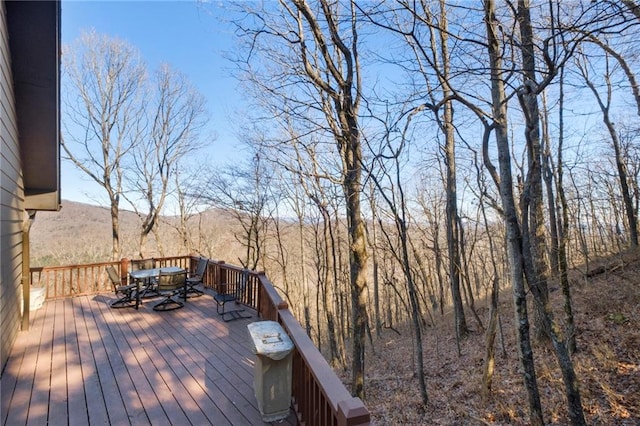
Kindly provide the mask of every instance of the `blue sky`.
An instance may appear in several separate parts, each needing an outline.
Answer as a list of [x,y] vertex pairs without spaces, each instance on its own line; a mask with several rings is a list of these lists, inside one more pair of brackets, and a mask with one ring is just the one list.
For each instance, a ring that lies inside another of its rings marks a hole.
[[[76,1],[62,0],[62,42],[67,45],[77,38],[83,30],[95,29],[99,33],[123,39],[139,49],[150,70],[154,70],[160,62],[166,62],[187,75],[191,81],[207,99],[207,106],[211,119],[207,133],[216,135],[216,139],[205,147],[202,154],[211,161],[223,163],[231,160],[231,155],[238,155],[237,140],[230,122],[234,112],[241,110],[242,103],[236,81],[230,76],[230,65],[223,57],[223,52],[233,48],[232,32],[221,20],[224,16],[223,2],[213,3],[204,3],[192,1]],[[70,164],[62,163],[62,199],[94,203],[104,200],[101,191]]]

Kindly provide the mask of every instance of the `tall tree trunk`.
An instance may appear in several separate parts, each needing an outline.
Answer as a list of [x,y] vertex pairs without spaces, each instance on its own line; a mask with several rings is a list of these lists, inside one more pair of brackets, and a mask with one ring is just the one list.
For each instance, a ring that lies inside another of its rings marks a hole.
[[471,284],[472,281],[468,266],[468,257],[465,245],[466,238],[464,229],[462,225],[462,221],[459,215],[457,215],[457,219],[459,232],[459,242],[461,269],[464,273],[461,276],[463,284],[463,289],[466,289],[465,294],[465,298],[468,306],[474,318],[478,324],[479,330],[485,330],[482,321],[479,316],[475,304],[475,299],[473,290]]
[[[309,5],[306,0],[292,0],[290,5],[298,11],[293,14],[301,30],[294,46],[299,50],[301,63],[309,82],[320,94],[324,115],[334,137],[342,162],[341,181],[345,201],[348,235],[351,303],[352,307],[352,391],[353,395],[364,399],[365,351],[367,316],[367,253],[365,225],[361,208],[362,176],[362,151],[358,115],[359,105],[362,95],[355,5],[351,3],[348,17],[350,36],[344,40],[343,23],[334,3],[328,0],[320,0],[317,8]],[[321,55],[324,66],[318,68],[320,61],[311,60],[316,55]],[[307,34],[313,41],[309,44],[305,43]],[[318,47],[316,51],[307,51],[314,46]],[[325,46],[335,46],[331,50]],[[321,15],[316,17],[316,11]]]
[[444,317],[445,291],[444,293],[444,280],[442,272],[443,265],[442,264],[442,252],[439,243],[439,228],[438,219],[434,217],[430,221],[430,225],[433,235],[433,249],[435,265],[435,269],[438,286],[438,304],[441,317]]
[[[454,315],[457,338],[463,338],[467,336],[468,330],[460,288],[461,284],[460,274],[461,270],[460,241],[460,234],[458,224],[456,169],[455,146],[455,137],[453,121],[453,108],[452,101],[444,101],[443,112],[440,128],[444,132],[445,140],[446,192],[446,230],[448,247],[448,263],[451,293],[454,310]],[[450,64],[448,42],[448,25],[445,2],[440,0],[439,4],[440,10],[440,29],[438,33],[440,38],[440,52],[442,60],[442,73],[438,73],[442,87],[443,100],[449,98],[451,94],[449,87],[449,74]]]
[[533,48],[533,32],[530,11],[529,0],[518,0],[518,14],[522,43],[523,70],[525,75],[524,92],[519,95],[525,113],[527,150],[529,168],[523,204],[530,210],[523,209],[523,239],[522,243],[524,266],[528,287],[534,297],[538,338],[550,338],[563,376],[570,418],[573,425],[584,425],[585,422],[577,380],[569,352],[562,337],[562,330],[554,321],[548,293],[546,252],[541,172],[541,151],[539,125],[539,112],[537,99],[538,89],[535,73],[535,56]]
[[[496,250],[493,236],[491,232],[487,232],[488,243],[493,275],[490,297],[490,303],[489,320],[485,336],[485,356],[483,372],[482,389],[482,393],[483,399],[487,400],[492,389],[493,377],[495,369],[495,342],[497,331],[499,316],[499,299],[500,277],[496,257]],[[489,223],[484,202],[485,187],[480,169],[477,166],[477,180],[480,191],[479,207],[485,228],[489,231]]]
[[[425,406],[429,403],[424,372],[423,340],[422,333],[422,315],[419,300],[419,293],[411,267],[411,259],[409,255],[409,247],[410,243],[407,225],[407,205],[401,182],[398,180],[391,185],[397,189],[398,202],[395,195],[391,196],[384,192],[380,192],[393,215],[400,246],[398,251],[389,243],[394,257],[402,267],[403,277],[406,282],[406,287],[409,298],[409,305],[408,309],[412,324],[412,330],[414,338],[413,353],[416,365],[416,371],[422,402]],[[400,166],[397,151],[394,156],[396,175],[399,179]],[[375,175],[371,174],[371,178],[378,188],[382,190],[383,186]],[[392,240],[382,227],[383,232],[389,241]]]
[[543,143],[544,147],[542,155],[542,165],[543,175],[547,196],[547,206],[549,218],[549,230],[551,247],[549,250],[550,265],[553,276],[559,276],[558,251],[558,224],[559,222],[556,216],[556,211],[553,181],[553,177],[551,149],[551,142],[549,132],[549,127],[548,118],[549,112],[547,108],[545,95],[543,92],[543,114],[541,115],[543,132]]
[[110,210],[111,214],[112,234],[112,260],[119,260],[121,257],[121,252],[119,230],[119,198],[116,194],[116,196],[111,196],[111,201]]
[[406,227],[406,223],[402,220],[401,227],[401,240],[403,256],[403,267],[405,271],[405,275],[409,292],[411,307],[411,315],[414,333],[416,362],[418,380],[421,398],[425,407],[428,403],[428,394],[426,388],[426,383],[424,373],[423,344],[421,318],[416,288],[411,271],[409,262],[408,241],[407,243],[408,236]]
[[563,177],[563,165],[564,127],[564,70],[561,69],[559,87],[559,112],[558,125],[559,129],[557,163],[557,179],[556,181],[561,221],[558,230],[558,262],[560,282],[564,298],[564,307],[566,327],[566,340],[569,351],[573,353],[577,351],[574,320],[573,315],[570,289],[568,277],[568,267],[566,242],[568,238],[569,230],[569,208],[564,190]]
[[352,311],[353,315],[353,324],[352,383],[354,395],[364,399],[365,347],[367,312],[367,282],[366,273],[367,257],[365,228],[360,205],[360,163],[361,159],[360,146],[357,144],[349,149],[350,166],[345,177],[345,194],[347,202],[347,211],[349,235],[349,255]]
[[370,206],[372,218],[371,221],[371,233],[369,233],[370,239],[369,244],[371,248],[373,268],[373,289],[374,309],[376,332],[377,338],[381,337],[382,322],[380,308],[379,270],[379,265],[377,249],[377,227],[376,223],[378,219],[376,204],[375,189],[374,185],[370,184]]
[[608,65],[605,76],[607,87],[607,96],[605,102],[600,94],[594,84],[589,78],[585,70],[581,67],[582,74],[588,86],[593,93],[601,110],[603,121],[609,133],[614,150],[616,166],[628,224],[630,242],[633,247],[638,247],[638,230],[636,213],[633,204],[633,200],[629,189],[627,168],[616,128],[610,117],[610,111],[612,84],[610,80]]
[[524,263],[522,251],[522,240],[513,191],[513,182],[511,168],[510,148],[507,133],[506,97],[502,77],[502,62],[499,49],[498,30],[494,0],[486,0],[484,4],[488,46],[490,60],[492,105],[499,162],[500,178],[500,192],[505,223],[508,256],[515,308],[515,321],[517,327],[518,350],[523,370],[523,376],[528,397],[530,421],[533,426],[542,426],[544,423],[529,333],[529,324],[524,283]]
[[540,341],[549,339],[549,330],[544,330],[543,307],[548,301],[548,292],[547,279],[548,267],[546,257],[545,226],[543,203],[540,131],[540,116],[537,97],[539,89],[536,80],[536,69],[533,34],[529,4],[529,0],[518,0],[518,17],[521,39],[522,68],[524,76],[523,87],[518,95],[522,106],[525,118],[525,139],[527,147],[528,173],[523,194],[522,223],[523,251],[525,263],[525,269],[530,264],[528,275],[529,285],[538,286],[543,305],[534,304],[536,338]]
[[[322,205],[318,205],[323,217],[323,229],[322,233],[323,237],[322,243],[324,256],[324,264],[325,272],[323,280],[326,284],[321,296],[323,306],[324,316],[327,323],[327,337],[329,342],[330,352],[330,362],[332,366],[336,367],[341,364],[341,358],[338,352],[338,348],[336,336],[336,328],[334,318],[336,312],[340,312],[334,303],[333,310],[328,303],[329,293],[338,294],[337,268],[335,252],[335,243],[332,231],[332,224],[326,206]],[[332,285],[328,284],[332,281]]]

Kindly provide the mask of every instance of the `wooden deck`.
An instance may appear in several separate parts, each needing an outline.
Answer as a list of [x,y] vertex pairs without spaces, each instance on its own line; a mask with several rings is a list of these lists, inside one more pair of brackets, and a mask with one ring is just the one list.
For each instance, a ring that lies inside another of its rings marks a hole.
[[[255,356],[252,352],[246,325],[258,317],[224,323],[215,312],[215,306],[210,295],[189,299],[185,308],[167,312],[152,311],[154,300],[147,300],[138,308],[110,309],[108,303],[115,296],[108,294],[47,301],[42,308],[31,313],[31,330],[19,334],[1,379],[1,407],[2,425],[83,425],[87,424],[184,425],[263,425],[253,390],[253,368]],[[291,415],[280,425],[295,425],[295,415]]]

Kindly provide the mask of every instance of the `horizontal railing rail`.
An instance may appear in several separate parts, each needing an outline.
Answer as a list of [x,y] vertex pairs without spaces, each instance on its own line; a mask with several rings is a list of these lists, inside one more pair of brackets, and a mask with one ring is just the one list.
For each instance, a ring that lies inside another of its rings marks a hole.
[[[292,363],[292,402],[300,424],[328,426],[353,426],[370,424],[370,414],[360,399],[352,396],[305,332],[264,272],[250,271],[240,294],[240,303],[257,311],[262,320],[271,320],[279,322],[290,337],[294,344]],[[46,288],[45,298],[52,299],[113,291],[104,268],[111,265],[115,267],[125,283],[132,263],[128,258],[120,261],[66,266],[31,268],[30,277],[32,286]],[[202,283],[207,287],[218,292],[236,292],[241,285],[243,277],[243,269],[222,261],[210,260]],[[192,256],[153,258],[155,267],[178,266],[194,272],[199,258]]]
[[[54,299],[108,292],[114,290],[106,272],[106,266],[115,266],[124,284],[128,279],[128,273],[131,268],[131,260],[125,258],[119,261],[59,266],[36,267],[30,268],[30,282],[32,287],[45,288],[45,299]],[[177,266],[191,270],[192,261],[191,256],[178,256],[143,260],[153,260],[155,267]]]
[[63,298],[88,294],[111,291],[111,285],[105,272],[106,266],[112,265],[119,268],[120,262],[109,262],[84,265],[77,265],[50,267],[38,267],[30,268],[30,280],[32,287],[45,288],[45,298],[50,299]]

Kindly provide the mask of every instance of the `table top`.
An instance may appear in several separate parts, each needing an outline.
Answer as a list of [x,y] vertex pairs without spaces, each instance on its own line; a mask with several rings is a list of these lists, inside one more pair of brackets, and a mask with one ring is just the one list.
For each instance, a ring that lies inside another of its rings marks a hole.
[[172,266],[167,267],[147,269],[143,269],[129,272],[130,277],[134,279],[142,279],[159,276],[160,272],[173,273],[185,272],[187,271],[183,268]]

